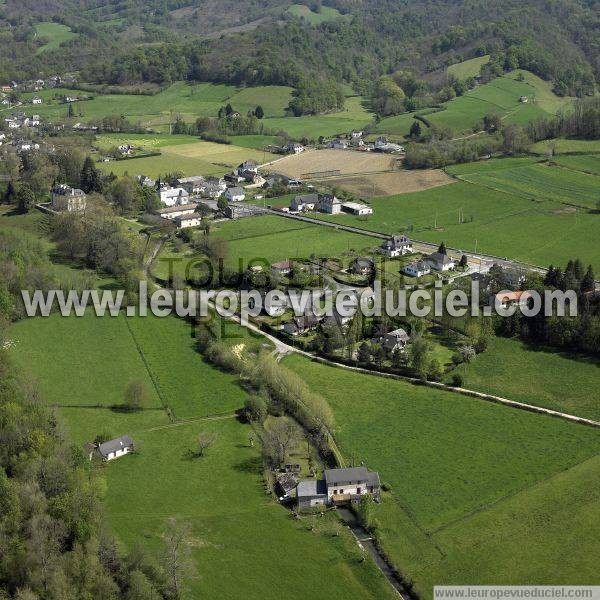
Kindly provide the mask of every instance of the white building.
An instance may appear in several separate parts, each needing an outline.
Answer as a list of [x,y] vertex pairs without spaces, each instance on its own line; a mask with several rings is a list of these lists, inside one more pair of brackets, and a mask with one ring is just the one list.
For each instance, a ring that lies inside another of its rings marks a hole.
[[346,202],[341,205],[341,209],[345,212],[356,215],[361,216],[369,215],[373,214],[373,210],[371,206],[365,204],[353,202]]
[[191,204],[179,205],[177,204],[160,210],[159,209],[158,213],[162,218],[170,220],[174,220],[180,217],[187,216],[196,212],[197,206],[196,204]]
[[430,273],[432,268],[424,261],[416,261],[405,266],[401,271],[403,273],[412,277],[421,277]]
[[37,105],[41,105],[43,102],[42,98],[38,97],[33,97],[31,101],[32,104]]
[[131,437],[125,435],[121,437],[98,445],[98,452],[103,459],[107,461],[113,460],[134,451],[134,443]]
[[299,154],[305,151],[305,147],[301,144],[297,142],[291,142],[286,145],[285,149],[288,153]]
[[444,254],[437,252],[428,256],[426,260],[430,265],[432,269],[439,271],[447,271],[455,268],[456,262],[450,257],[446,254]]
[[303,195],[298,195],[293,198],[290,203],[290,210],[294,212],[298,212],[313,211],[318,202],[318,194],[307,194]]
[[201,214],[195,213],[188,214],[184,216],[179,216],[174,219],[174,221],[178,229],[181,229],[200,226],[202,219]]
[[226,189],[224,193],[225,198],[229,201],[234,202],[239,202],[245,200],[245,194],[243,189],[239,187],[234,187]]
[[173,188],[169,187],[167,188],[162,188],[159,193],[161,203],[168,207],[177,204],[184,205],[182,204],[187,204],[187,200],[189,196],[188,192],[184,189],[180,187]]
[[326,194],[319,197],[319,211],[324,213],[331,214],[339,214],[341,211],[341,202],[338,198],[330,194]]
[[202,192],[206,184],[206,179],[202,176],[192,176],[190,177],[181,178],[176,181],[178,186],[183,188],[191,194],[198,194]]
[[381,253],[391,258],[393,258],[407,254],[412,253],[413,249],[412,243],[406,236],[400,235],[395,235],[386,240],[381,244],[380,249]]

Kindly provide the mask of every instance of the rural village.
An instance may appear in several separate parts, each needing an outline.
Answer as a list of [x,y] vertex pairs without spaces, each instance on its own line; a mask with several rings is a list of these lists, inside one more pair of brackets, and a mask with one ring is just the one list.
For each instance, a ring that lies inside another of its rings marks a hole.
[[[0,131],[0,598],[23,600],[81,598],[163,599],[299,597],[433,600],[440,585],[600,585],[597,566],[600,555],[600,280],[600,103],[597,88],[597,14],[582,0],[560,9],[541,0],[507,7],[503,18],[480,2],[455,8],[427,3],[248,1],[212,7],[205,0],[136,2],[51,2],[36,11],[0,1]],[[245,320],[243,305],[225,317],[212,300],[208,316],[148,315],[139,282],[152,294],[173,293],[188,303],[197,291],[256,292],[263,301],[275,292],[311,294],[301,312],[286,295]],[[28,316],[26,293],[67,291],[71,315]],[[460,292],[471,302],[461,315],[385,311],[407,303],[427,308]],[[83,291],[122,295],[123,304],[110,318],[93,315],[94,300],[72,300]],[[579,312],[563,318],[552,304],[534,315],[535,295],[570,293]],[[547,45],[562,17],[569,34]],[[335,307],[340,296],[354,308],[350,316]]]

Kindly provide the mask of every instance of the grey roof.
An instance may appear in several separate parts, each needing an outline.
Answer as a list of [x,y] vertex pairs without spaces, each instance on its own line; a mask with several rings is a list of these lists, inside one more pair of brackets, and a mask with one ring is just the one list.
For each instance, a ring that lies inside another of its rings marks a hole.
[[286,494],[293,490],[297,485],[297,481],[292,473],[283,473],[277,477],[277,482],[282,491]]
[[242,188],[238,187],[231,187],[233,188],[228,188],[226,191],[233,195],[244,195],[244,191]]
[[192,203],[181,205],[174,205],[169,207],[161,208],[157,211],[160,214],[167,214],[179,212],[183,212],[190,211],[192,212],[196,210],[198,204]]
[[438,252],[436,252],[430,255],[429,254],[428,260],[431,260],[436,262],[440,262],[443,264],[448,264],[453,261],[450,257],[445,254],[442,254]]
[[98,451],[103,457],[107,457],[111,453],[124,449],[124,448],[133,446],[133,440],[129,435],[125,435],[118,438],[114,439],[101,444],[98,447]]
[[324,480],[318,480],[309,479],[305,480],[301,480],[297,487],[297,499],[323,496],[324,498],[327,494],[327,488]]
[[312,203],[314,204],[318,202],[318,194],[314,193],[316,194],[297,195],[294,199],[297,203],[301,203],[304,204],[308,203]]
[[395,249],[404,247],[411,244],[410,240],[406,236],[400,235],[395,235],[388,239],[384,241],[381,246],[384,248],[390,248]]
[[395,330],[388,333],[389,334],[386,335],[395,337],[405,341],[408,341],[410,338],[406,331],[404,329],[400,328]]
[[368,480],[369,472],[366,467],[349,467],[351,468],[331,469],[325,470],[324,474],[327,485],[332,485],[364,482]]

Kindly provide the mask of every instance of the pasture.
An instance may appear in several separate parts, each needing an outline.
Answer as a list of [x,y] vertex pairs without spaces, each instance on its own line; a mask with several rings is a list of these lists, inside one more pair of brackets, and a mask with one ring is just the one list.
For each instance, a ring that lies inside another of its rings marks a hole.
[[263,259],[270,262],[275,262],[295,258],[308,258],[312,255],[331,257],[353,252],[360,253],[379,244],[374,238],[302,222],[278,216],[267,215],[220,223],[211,229],[211,235],[224,239],[228,242],[228,254],[227,263],[234,269],[241,263],[245,269],[250,259]]
[[560,155],[552,158],[550,163],[569,169],[593,175],[600,176],[600,155],[570,155],[560,156]]
[[[336,437],[346,460],[377,470],[391,491],[376,510],[379,537],[386,552],[405,575],[413,579],[418,591],[426,598],[431,598],[433,584],[457,584],[473,580],[489,583],[555,582],[562,576],[572,582],[599,579],[590,555],[598,555],[598,538],[587,530],[598,531],[598,491],[592,482],[600,481],[600,437],[597,430],[551,418],[397,381],[321,365],[295,355],[285,359],[285,365],[300,373],[313,389],[327,397],[337,421]],[[586,541],[571,547],[571,561],[566,563],[559,558],[574,534]],[[539,542],[534,553],[548,557],[543,561],[523,560],[531,546],[531,535]],[[568,519],[573,531],[559,525],[571,509]],[[583,488],[568,488],[577,480]],[[486,548],[483,557],[478,547]]]
[[488,348],[484,353],[478,355],[471,363],[460,365],[457,371],[464,376],[465,387],[527,403],[541,406],[600,421],[600,408],[596,395],[597,384],[600,373],[600,361],[587,357],[547,351],[529,346],[518,340],[493,337]]
[[490,59],[490,54],[484,55],[470,59],[448,66],[446,72],[460,80],[463,80],[478,75],[482,66],[488,63]]
[[538,142],[532,146],[531,151],[541,154],[566,154],[573,153],[577,154],[594,153],[600,153],[600,140],[583,140],[558,138],[556,139],[546,140]]
[[[535,158],[484,161],[451,167],[446,169],[464,180],[456,184],[434,188],[421,192],[371,199],[374,215],[367,217],[357,217],[349,215],[314,215],[318,218],[391,234],[404,232],[416,239],[437,243],[444,241],[452,247],[506,257],[541,266],[552,264],[565,265],[569,259],[579,257],[584,263],[593,265],[596,270],[600,269],[600,249],[595,242],[600,215],[592,210],[597,199],[597,187],[594,176],[561,168],[535,164]],[[562,203],[572,201],[580,202],[585,208],[579,208]]]
[[[151,379],[173,403],[178,418],[196,418],[194,422],[169,423],[165,410],[154,409],[125,413],[104,408],[60,407],[56,411],[73,443],[80,444],[103,432],[114,435],[132,434],[138,451],[101,469],[107,483],[103,504],[109,524],[120,543],[129,548],[141,543],[152,553],[159,553],[162,546],[161,534],[170,516],[189,522],[193,530],[193,562],[199,577],[189,578],[185,598],[204,596],[266,598],[280,598],[280,587],[291,582],[298,594],[314,597],[339,591],[366,599],[394,597],[390,587],[369,559],[364,562],[348,530],[334,537],[328,524],[333,516],[322,519],[311,532],[312,519],[295,521],[264,492],[259,444],[249,444],[250,427],[239,422],[231,413],[242,406],[245,396],[234,377],[206,365],[194,350],[188,325],[173,318],[131,319],[135,344],[123,317],[114,320],[106,319],[54,317],[44,322],[40,319],[22,321],[15,325],[14,336],[20,340],[13,351],[20,365],[25,363],[37,380],[42,395],[52,404],[62,403],[65,393],[86,403],[104,403],[105,395],[131,379]],[[190,458],[200,431],[214,433],[216,441],[203,458]],[[223,417],[202,417],[217,410],[228,409]],[[241,578],[221,576],[232,569],[245,575]],[[95,357],[91,364],[80,362],[81,355]],[[266,580],[282,585],[264,586]],[[298,560],[305,566],[299,571]]]
[[35,24],[36,35],[41,38],[48,41],[37,49],[36,54],[40,54],[47,51],[58,49],[61,44],[74,38],[78,35],[71,31],[71,28],[61,23],[49,22],[44,22]]
[[251,148],[238,147],[232,144],[220,144],[203,141],[195,141],[190,137],[191,143],[178,143],[174,145],[158,146],[162,155],[99,163],[99,167],[105,172],[120,175],[127,173],[133,175],[142,173],[151,177],[156,177],[172,172],[181,172],[185,175],[222,175],[246,160],[255,160],[258,164],[274,159],[275,155]]
[[373,120],[374,115],[363,106],[365,100],[359,96],[346,98],[344,110],[321,115],[310,115],[298,117],[274,118],[265,118],[261,122],[273,132],[283,131],[295,139],[306,138],[310,140],[316,140],[321,136],[327,137],[347,133],[354,129],[362,129]]
[[[536,118],[545,117],[555,113],[570,102],[572,98],[560,98],[552,93],[550,84],[530,73],[518,70],[507,74],[482,85],[477,86],[463,95],[442,104],[442,110],[430,109],[387,118],[380,121],[375,129],[379,132],[407,136],[415,115],[424,115],[429,122],[438,127],[448,128],[456,134],[470,132],[487,114],[494,113],[500,114],[505,122],[523,124]],[[526,104],[519,101],[520,96],[527,96],[529,100]],[[522,74],[523,81],[516,80]]]

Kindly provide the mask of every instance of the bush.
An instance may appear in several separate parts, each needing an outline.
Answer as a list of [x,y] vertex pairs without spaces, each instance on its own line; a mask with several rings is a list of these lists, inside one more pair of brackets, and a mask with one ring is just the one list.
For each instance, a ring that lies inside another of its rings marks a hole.
[[264,397],[260,395],[251,395],[246,399],[244,407],[244,414],[247,420],[253,422],[263,423],[267,416],[267,403]]
[[452,375],[451,386],[454,387],[462,387],[464,383],[464,379],[462,375],[456,373]]

